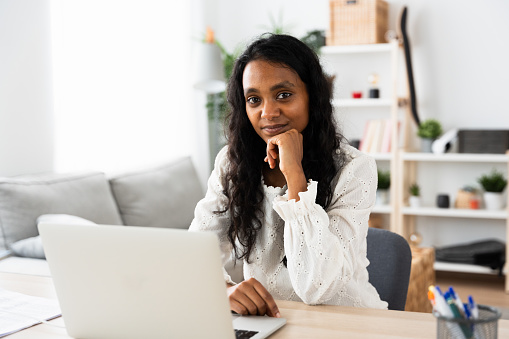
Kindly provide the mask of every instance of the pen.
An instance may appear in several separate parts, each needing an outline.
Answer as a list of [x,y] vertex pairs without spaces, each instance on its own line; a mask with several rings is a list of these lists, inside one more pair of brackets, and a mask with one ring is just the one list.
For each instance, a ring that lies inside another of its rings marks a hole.
[[470,319],[472,315],[470,309],[469,304],[465,303],[464,305],[463,303],[463,308],[465,315],[467,319]]
[[436,310],[436,303],[434,293],[434,288],[432,284],[428,289],[428,298],[430,301],[434,309]]
[[454,316],[451,310],[448,306],[446,301],[439,287],[435,285],[434,290],[435,290],[434,294],[437,311],[443,316],[451,318],[454,317]]
[[[444,295],[445,300],[446,300],[449,307],[452,312],[454,318],[458,319],[462,319],[463,317],[460,312],[454,300],[449,291],[447,291]],[[459,324],[462,331],[466,338],[471,338],[473,333],[472,334],[472,329],[464,324]]]
[[455,291],[451,285],[449,288],[449,291],[454,300],[456,304],[456,305],[462,314],[462,316],[466,317],[466,315],[464,311],[465,310],[464,305],[458,294]]
[[476,303],[474,301],[471,295],[470,297],[469,295],[468,299],[470,307],[470,310],[473,318],[476,319],[477,319],[479,315],[478,311],[478,307]]
[[453,314],[454,318],[462,318],[461,314],[458,308],[449,292],[447,292],[449,291],[445,292],[444,297]]
[[440,313],[441,313],[438,308],[436,304],[435,296],[434,291],[434,287],[432,284],[428,289],[428,298],[430,301],[432,305],[434,311]]

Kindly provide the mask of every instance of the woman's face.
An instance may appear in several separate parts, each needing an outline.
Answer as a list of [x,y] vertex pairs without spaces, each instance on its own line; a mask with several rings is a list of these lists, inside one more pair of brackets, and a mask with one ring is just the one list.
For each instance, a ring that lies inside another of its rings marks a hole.
[[265,142],[273,136],[283,133],[292,129],[302,132],[307,125],[309,120],[309,99],[306,87],[298,75],[293,69],[261,60],[255,60],[248,63],[245,68],[243,75],[243,84],[247,115],[253,127],[257,133]]

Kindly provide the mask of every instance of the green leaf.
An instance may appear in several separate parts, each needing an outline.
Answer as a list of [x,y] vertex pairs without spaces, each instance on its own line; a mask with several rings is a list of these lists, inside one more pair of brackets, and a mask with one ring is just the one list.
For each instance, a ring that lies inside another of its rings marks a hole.
[[495,169],[492,169],[491,173],[482,175],[478,180],[479,183],[483,188],[486,192],[494,192],[498,193],[503,191],[507,185],[507,181],[504,177],[503,174]]

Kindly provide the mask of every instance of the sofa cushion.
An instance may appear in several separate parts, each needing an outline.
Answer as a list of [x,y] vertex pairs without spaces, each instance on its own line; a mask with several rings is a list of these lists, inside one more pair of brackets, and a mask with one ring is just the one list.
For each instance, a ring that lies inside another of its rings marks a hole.
[[45,259],[45,255],[43,247],[41,237],[37,235],[36,237],[32,237],[20,240],[14,243],[10,246],[13,254],[19,257],[24,257],[40,259]]
[[[45,255],[43,247],[41,237],[37,236],[20,240],[14,243],[10,247],[12,252],[15,256],[32,258],[41,259],[45,259]],[[95,223],[85,219],[78,217],[70,215],[64,214],[46,214],[37,218],[37,225],[42,222],[50,223],[78,224],[83,225],[95,225]]]
[[188,229],[194,216],[194,210],[197,203],[204,195],[196,172],[190,157],[185,157],[159,167],[118,175],[110,178],[110,184],[123,220],[124,225],[135,226],[166,227]]
[[119,214],[105,174],[97,172],[87,172],[75,174],[51,174],[35,176],[21,176],[9,178],[0,178],[0,251],[9,248],[11,244],[19,240],[37,236],[37,218],[44,214],[68,214],[84,218],[99,224],[121,225],[122,221]]

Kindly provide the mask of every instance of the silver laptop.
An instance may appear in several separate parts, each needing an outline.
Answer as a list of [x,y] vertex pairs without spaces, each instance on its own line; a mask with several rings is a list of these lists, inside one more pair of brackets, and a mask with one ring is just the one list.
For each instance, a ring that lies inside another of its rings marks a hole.
[[67,331],[70,336],[83,339],[142,338],[233,338],[265,338],[287,323],[285,319],[262,316],[231,316],[221,266],[219,244],[215,234],[206,232],[188,232],[184,230],[123,226],[59,224],[42,223],[38,226]]

